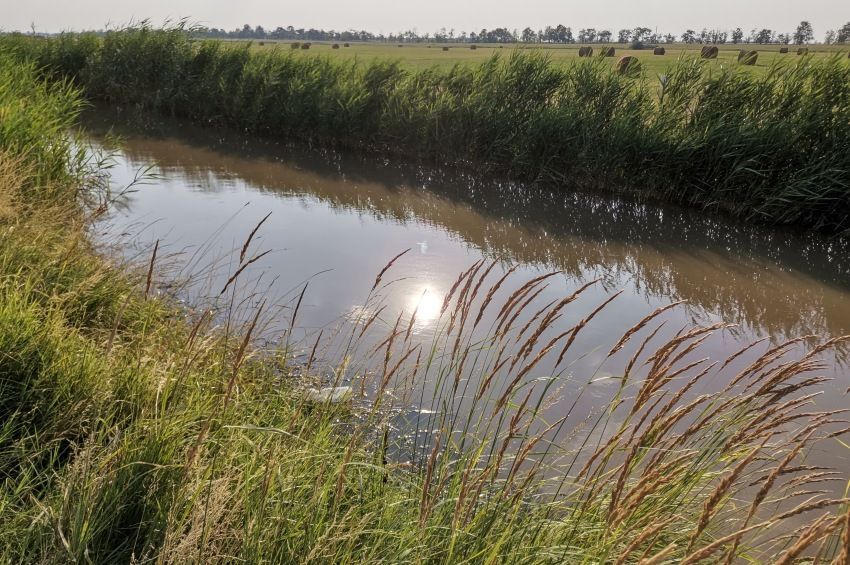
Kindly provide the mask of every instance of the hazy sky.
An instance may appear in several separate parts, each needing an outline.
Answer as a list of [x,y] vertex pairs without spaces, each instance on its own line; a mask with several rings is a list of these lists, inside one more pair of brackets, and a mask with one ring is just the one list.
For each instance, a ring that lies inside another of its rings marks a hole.
[[7,30],[28,30],[33,22],[39,31],[91,29],[126,23],[132,19],[150,18],[154,23],[185,17],[203,25],[231,29],[246,23],[268,27],[284,26],[309,27],[340,30],[352,28],[381,32],[415,29],[421,32],[430,32],[443,27],[469,31],[495,27],[522,28],[529,26],[535,29],[560,23],[575,28],[589,27],[613,29],[641,26],[679,34],[687,28],[700,29],[704,27],[726,29],[739,26],[746,30],[757,27],[767,27],[780,32],[793,30],[802,18],[812,21],[819,40],[827,29],[833,29],[850,20],[850,0],[583,0],[226,0],[0,0],[0,28]]

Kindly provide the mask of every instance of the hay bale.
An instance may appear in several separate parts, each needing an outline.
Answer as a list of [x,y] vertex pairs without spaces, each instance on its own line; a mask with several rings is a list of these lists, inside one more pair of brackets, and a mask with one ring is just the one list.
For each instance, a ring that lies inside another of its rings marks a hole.
[[789,48],[787,47],[781,47],[779,51],[780,54],[785,54],[789,53]]
[[703,46],[701,50],[701,58],[706,59],[717,59],[719,52],[718,46],[711,46]]
[[754,50],[748,51],[743,50],[739,52],[738,59],[739,64],[751,66],[755,65],[757,63],[759,52]]
[[477,46],[476,45],[472,45],[468,48],[471,50],[477,50]]
[[655,47],[652,54],[662,56],[666,54],[666,49],[663,47]]
[[398,47],[401,48],[404,46],[401,44],[399,44]]
[[299,49],[301,46],[300,42],[294,42],[290,44],[291,49]]
[[614,57],[616,52],[614,47],[609,47],[607,48],[603,48],[602,52],[602,56],[607,57]]
[[588,57],[592,56],[593,52],[593,48],[589,46],[582,46],[579,50],[579,57]]
[[303,50],[309,50],[311,46],[311,43],[303,43],[300,48]]
[[340,45],[335,43],[335,44],[332,45],[332,49],[340,49]]
[[349,46],[350,48],[350,44],[348,43],[344,43],[343,46],[344,47],[348,48]]
[[623,56],[618,61],[615,68],[618,74],[626,76],[637,76],[641,70],[641,64],[637,57],[631,56]]
[[261,41],[257,44],[260,46],[264,46],[265,44],[265,42],[263,41]]
[[443,48],[442,46],[442,51],[449,51],[450,48],[446,46],[444,46]]
[[800,56],[808,55],[809,51],[808,48],[802,47],[800,47],[797,52],[797,55]]

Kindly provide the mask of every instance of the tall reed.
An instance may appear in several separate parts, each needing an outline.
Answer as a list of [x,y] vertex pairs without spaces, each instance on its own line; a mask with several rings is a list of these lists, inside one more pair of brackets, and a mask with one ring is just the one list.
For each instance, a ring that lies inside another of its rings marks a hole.
[[553,66],[546,57],[526,52],[494,57],[481,65],[411,71],[389,61],[348,62],[281,49],[258,50],[216,42],[192,43],[183,28],[156,30],[142,26],[107,33],[104,37],[72,34],[46,40],[6,35],[2,46],[36,62],[51,77],[70,77],[91,97],[189,117],[195,120],[264,135],[403,153],[515,176],[519,179],[637,194],[734,214],[756,221],[798,225],[834,233],[847,232],[850,195],[850,65],[838,57],[819,61],[808,57],[778,63],[760,77],[732,67],[714,70],[698,59],[679,58],[663,76],[619,76],[604,59],[588,58],[566,67]]

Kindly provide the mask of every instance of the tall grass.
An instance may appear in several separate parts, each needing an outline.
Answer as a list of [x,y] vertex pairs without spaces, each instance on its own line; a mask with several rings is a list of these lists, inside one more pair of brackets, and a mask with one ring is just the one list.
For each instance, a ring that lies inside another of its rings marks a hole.
[[[298,361],[288,347],[263,352],[255,343],[271,309],[245,300],[238,277],[257,254],[251,232],[233,260],[233,277],[210,310],[181,311],[155,292],[156,254],[144,268],[111,264],[91,251],[85,236],[86,211],[72,196],[87,181],[43,154],[5,141],[34,138],[40,132],[59,145],[65,142],[63,127],[7,134],[0,149],[0,191],[11,210],[0,219],[0,554],[6,562],[361,562],[386,561],[477,562],[731,562],[742,559],[789,563],[801,555],[840,559],[850,551],[850,503],[822,487],[838,475],[804,463],[805,452],[829,444],[842,429],[842,414],[817,412],[812,400],[822,382],[820,356],[842,340],[830,340],[795,358],[796,341],[774,346],[756,344],[725,359],[701,359],[704,340],[724,327],[685,329],[666,340],[659,337],[668,308],[661,308],[625,332],[605,362],[622,361],[602,410],[576,422],[571,411],[551,417],[546,409],[569,381],[575,407],[601,375],[568,377],[575,339],[611,301],[607,300],[566,332],[554,336],[555,325],[585,290],[546,305],[536,299],[553,274],[528,281],[496,275],[492,264],[476,263],[459,276],[443,304],[434,342],[426,347],[411,338],[416,312],[389,320],[386,335],[373,344],[362,336],[382,323],[382,297],[392,291],[392,262],[377,276],[360,319]],[[61,122],[78,95],[65,87],[47,92],[42,104],[23,104],[28,88],[7,91],[11,83],[45,89],[29,66],[16,82],[0,79],[3,112],[45,113],[40,120],[17,118],[20,129]],[[333,368],[328,384],[349,383],[364,394],[349,406],[313,400],[302,388],[319,365]],[[420,409],[410,444],[393,431],[399,409],[413,404]],[[0,63],[0,74],[17,74],[17,67]],[[706,382],[718,385],[711,393],[701,393]]]
[[31,176],[34,186],[46,187],[55,181],[68,181],[71,174],[79,169],[81,156],[74,148],[74,142],[69,133],[83,107],[83,102],[74,87],[65,80],[49,81],[37,78],[34,62],[20,62],[6,55],[0,55],[0,129],[0,147],[11,158],[20,158],[39,165],[31,170]]
[[681,58],[664,76],[619,76],[605,59],[589,58],[564,68],[551,65],[545,57],[527,53],[496,57],[481,65],[411,71],[391,62],[345,62],[283,50],[260,50],[214,42],[192,43],[182,29],[158,30],[142,27],[111,32],[102,37],[69,34],[49,39],[3,37],[3,46],[33,60],[52,77],[70,77],[91,97],[189,117],[202,123],[231,127],[259,134],[399,152],[511,175],[516,178],[640,194],[773,223],[799,225],[829,232],[847,232],[850,185],[850,65],[838,57],[819,61],[807,57],[774,66],[761,77],[731,67],[713,71],[698,59]]

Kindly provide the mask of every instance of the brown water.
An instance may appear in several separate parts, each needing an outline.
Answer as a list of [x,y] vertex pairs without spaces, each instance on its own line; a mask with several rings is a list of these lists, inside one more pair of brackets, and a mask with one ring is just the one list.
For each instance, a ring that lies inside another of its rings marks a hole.
[[[129,193],[109,219],[108,234],[129,233],[142,251],[157,239],[182,267],[180,273],[205,280],[186,292],[194,299],[219,290],[233,266],[226,263],[211,275],[197,256],[228,256],[266,214],[272,213],[255,240],[254,249],[272,250],[250,269],[264,295],[290,296],[310,282],[297,318],[303,340],[361,311],[377,272],[396,254],[411,249],[392,269],[393,286],[386,299],[390,324],[398,312],[418,309],[417,338],[427,340],[444,298],[460,272],[481,258],[500,260],[497,272],[518,264],[517,277],[530,278],[553,270],[561,272],[539,298],[545,304],[598,277],[603,281],[589,290],[553,331],[563,331],[616,290],[624,293],[583,332],[573,349],[586,352],[571,365],[570,375],[597,374],[608,349],[628,327],[658,307],[684,299],[688,304],[670,314],[670,334],[688,325],[732,321],[738,327],[705,344],[709,354],[725,357],[747,342],[764,337],[777,341],[813,333],[826,338],[850,333],[850,243],[813,236],[753,227],[684,210],[560,190],[551,191],[427,167],[290,147],[227,135],[172,122],[125,123],[111,113],[91,115],[87,126],[98,143],[109,126],[124,139],[112,180],[117,188],[128,184],[142,167],[152,166],[157,178]],[[824,409],[847,406],[849,379],[843,351],[828,359],[830,376],[835,378],[819,402]],[[825,458],[846,469],[850,452],[837,444]],[[606,395],[604,386],[586,401]]]

